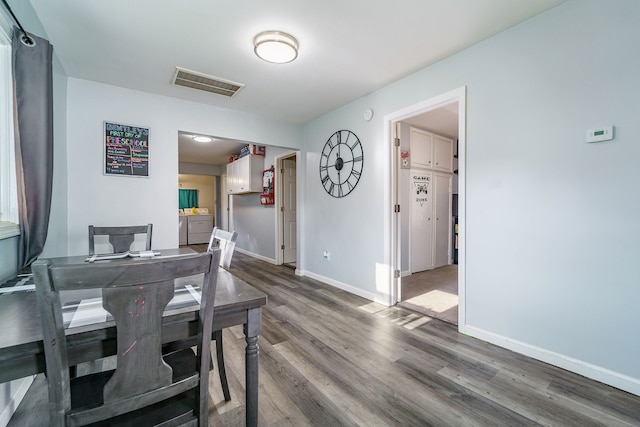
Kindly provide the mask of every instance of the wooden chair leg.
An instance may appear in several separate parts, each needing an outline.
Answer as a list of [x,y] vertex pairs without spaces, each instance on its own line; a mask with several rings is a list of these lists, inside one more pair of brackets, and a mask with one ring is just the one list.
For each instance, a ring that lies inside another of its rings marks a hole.
[[225,401],[230,401],[231,399],[226,373],[224,361],[222,334],[221,330],[213,332],[216,343],[216,351],[218,368],[220,379],[222,385],[223,393]]

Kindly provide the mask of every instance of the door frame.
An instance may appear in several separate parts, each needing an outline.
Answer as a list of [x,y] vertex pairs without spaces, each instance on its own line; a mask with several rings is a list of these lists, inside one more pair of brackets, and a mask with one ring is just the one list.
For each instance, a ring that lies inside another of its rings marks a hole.
[[[283,251],[281,248],[284,243],[283,238],[283,218],[284,214],[280,208],[283,202],[282,191],[283,193],[282,179],[280,179],[280,172],[283,168],[283,161],[288,158],[295,157],[297,166],[300,164],[299,151],[291,150],[279,154],[274,158],[276,174],[275,172],[275,187],[274,204],[276,212],[275,219],[275,265],[283,265]],[[296,265],[299,266],[299,250],[300,246],[297,241],[296,260]],[[296,219],[296,241],[300,235],[298,228],[299,221]],[[296,205],[298,198],[298,187],[296,184]],[[298,176],[298,168],[296,168],[296,183],[299,181]]]
[[[402,219],[402,210],[394,213],[396,204],[400,203],[399,173],[400,169],[398,164],[400,147],[395,145],[395,140],[397,133],[397,123],[409,118],[441,107],[454,102],[458,102],[458,238],[458,294],[459,298],[458,313],[458,330],[464,329],[466,322],[466,235],[466,86],[458,88],[386,115],[384,119],[385,133],[385,138],[388,142],[390,164],[389,171],[390,175],[389,180],[391,192],[389,199],[391,214],[388,218],[388,229],[391,235],[389,237],[392,280],[391,278],[390,301],[392,306],[400,301],[401,291],[401,239],[400,226]],[[405,211],[409,208],[403,207]]]

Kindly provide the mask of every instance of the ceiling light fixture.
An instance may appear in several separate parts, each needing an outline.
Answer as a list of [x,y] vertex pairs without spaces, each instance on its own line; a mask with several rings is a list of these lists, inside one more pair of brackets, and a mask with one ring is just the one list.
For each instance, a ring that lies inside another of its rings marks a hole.
[[210,142],[213,140],[211,137],[205,136],[193,136],[194,141],[201,142],[203,143]]
[[268,62],[281,64],[293,61],[298,56],[298,42],[294,37],[286,33],[278,31],[265,31],[255,36],[254,41],[254,51],[258,57]]

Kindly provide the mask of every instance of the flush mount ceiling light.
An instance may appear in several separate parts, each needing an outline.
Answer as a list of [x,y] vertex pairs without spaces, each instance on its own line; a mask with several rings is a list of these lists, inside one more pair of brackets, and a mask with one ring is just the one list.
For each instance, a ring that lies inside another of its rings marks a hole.
[[298,56],[298,44],[296,39],[292,36],[286,33],[278,31],[265,31],[254,37],[254,50],[257,56],[268,62],[275,63],[287,63],[293,61]]
[[193,137],[194,141],[199,142],[205,143],[210,142],[213,140],[211,137],[205,136],[194,135]]

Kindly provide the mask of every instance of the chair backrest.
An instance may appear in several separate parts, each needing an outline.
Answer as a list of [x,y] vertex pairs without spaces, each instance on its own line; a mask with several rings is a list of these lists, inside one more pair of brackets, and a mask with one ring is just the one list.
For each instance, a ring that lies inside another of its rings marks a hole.
[[114,253],[125,252],[129,250],[135,239],[135,234],[146,234],[146,245],[145,250],[151,250],[152,228],[152,224],[146,224],[148,225],[136,226],[117,226],[113,227],[109,226],[103,227],[96,227],[92,225],[88,225],[89,245],[89,255],[95,255],[94,242],[94,236],[100,235],[104,235],[108,236],[110,242],[113,247]]
[[214,227],[209,241],[208,250],[218,247],[222,250],[220,261],[220,265],[223,269],[228,270],[230,266],[235,246],[238,233],[236,231],[230,232]]
[[[195,389],[191,416],[201,420],[199,425],[206,425],[208,397],[208,380],[211,338],[220,249],[203,253],[196,253],[176,257],[128,260],[58,266],[53,265],[47,260],[38,260],[32,265],[36,286],[37,303],[41,319],[49,395],[51,425],[82,424],[115,417],[185,392],[190,389]],[[103,404],[96,406],[72,409],[71,385],[69,375],[67,343],[63,321],[60,292],[91,288],[102,289],[103,306],[115,319],[117,335],[117,368],[102,389]],[[174,279],[203,274],[197,338],[196,371],[186,378],[172,380],[172,368],[162,359],[162,319],[164,309],[174,295]]]

